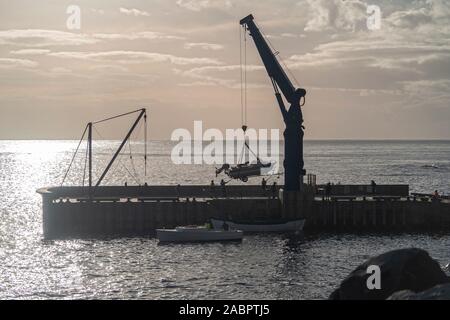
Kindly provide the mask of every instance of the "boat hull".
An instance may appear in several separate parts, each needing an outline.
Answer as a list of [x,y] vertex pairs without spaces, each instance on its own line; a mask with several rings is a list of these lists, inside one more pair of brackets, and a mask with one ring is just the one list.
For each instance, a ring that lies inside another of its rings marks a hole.
[[240,230],[231,230],[227,231],[223,230],[185,230],[181,231],[177,229],[157,229],[156,232],[159,242],[206,242],[229,241],[241,241],[243,237],[243,232]]
[[216,219],[212,218],[211,221],[214,229],[223,230],[224,222],[230,230],[241,230],[245,232],[289,232],[302,231],[306,219],[293,220],[280,223],[267,223],[253,224],[239,223],[227,220]]

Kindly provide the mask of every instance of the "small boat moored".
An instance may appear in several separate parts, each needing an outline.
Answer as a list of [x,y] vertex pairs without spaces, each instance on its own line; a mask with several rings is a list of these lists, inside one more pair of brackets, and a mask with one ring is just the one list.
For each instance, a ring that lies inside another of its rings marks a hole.
[[221,230],[225,228],[231,230],[241,230],[245,232],[289,232],[302,231],[306,219],[293,220],[289,221],[266,221],[258,223],[256,222],[236,222],[225,220],[211,218],[211,222],[214,229]]
[[243,237],[243,231],[239,230],[226,230],[210,229],[205,227],[193,226],[186,227],[177,227],[174,229],[157,229],[156,232],[159,242],[200,242],[223,241],[241,241]]

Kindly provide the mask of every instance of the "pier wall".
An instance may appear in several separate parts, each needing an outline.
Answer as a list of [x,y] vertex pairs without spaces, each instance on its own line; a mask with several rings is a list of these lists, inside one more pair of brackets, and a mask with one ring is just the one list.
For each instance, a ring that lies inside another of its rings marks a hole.
[[407,199],[379,199],[375,200],[371,199],[357,200],[318,200],[314,201],[313,208],[308,214],[305,226],[305,230],[323,231],[347,231],[351,232],[368,231],[420,231],[435,230],[450,231],[450,203],[438,201],[417,201],[411,198]]
[[210,216],[212,211],[209,203],[205,201],[158,201],[144,202],[140,201],[112,202],[105,201],[97,202],[78,202],[62,201],[54,204],[43,214],[44,238],[82,237],[111,236],[152,236],[157,228],[172,228],[178,225],[195,224],[201,224],[206,222]]
[[109,236],[152,236],[157,228],[173,228],[180,225],[200,225],[208,222],[210,218],[236,219],[250,221],[281,218],[280,200],[268,198],[252,199],[243,199],[238,200],[224,199],[197,200],[187,199],[176,201],[128,201],[122,202],[104,201],[98,202],[92,201],[80,202],[62,201],[51,204],[44,213],[43,220],[44,234],[45,238],[84,237]]
[[90,196],[86,192],[88,188],[51,188],[38,190],[43,199],[43,229],[45,238],[52,239],[71,237],[87,238],[91,237],[154,236],[156,228],[172,228],[179,225],[204,224],[212,217],[245,221],[306,218],[305,231],[346,231],[350,232],[371,231],[402,231],[415,230],[424,231],[434,229],[450,230],[450,204],[447,200],[440,202],[425,198],[407,197],[398,196],[398,189],[391,194],[373,196],[339,196],[325,197],[316,194],[316,187],[306,185],[302,193],[284,192],[277,187],[263,190],[261,186],[214,186],[147,186],[145,187],[103,187]]
[[[337,196],[353,196],[376,195],[404,196],[409,196],[409,185],[377,185],[374,187],[371,185],[363,185],[357,184],[353,185],[343,184],[332,184],[330,190],[330,195]],[[318,194],[323,194],[327,185],[317,185],[317,189],[319,190]]]

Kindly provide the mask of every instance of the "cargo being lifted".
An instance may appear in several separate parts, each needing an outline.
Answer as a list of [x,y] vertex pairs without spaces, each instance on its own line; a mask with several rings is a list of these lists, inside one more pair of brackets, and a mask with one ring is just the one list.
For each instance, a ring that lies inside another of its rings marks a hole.
[[216,169],[216,176],[223,172],[231,178],[234,179],[238,179],[244,182],[247,182],[249,177],[257,176],[261,176],[263,174],[261,170],[263,168],[269,168],[273,165],[270,163],[263,163],[258,159],[257,163],[249,164],[249,162],[245,162],[244,164],[239,164],[233,167],[228,164],[224,164],[220,169]]
[[[259,158],[250,148],[247,142],[245,141],[242,152],[240,157],[241,161],[244,153],[244,148],[246,148],[253,154],[256,159],[257,163],[251,163],[247,161],[243,163],[240,163],[235,166],[231,166],[231,165],[227,163],[223,164],[221,168],[216,169],[216,177],[223,172],[231,179],[237,179],[247,183],[249,177],[260,176],[265,174],[261,169],[267,168],[271,168],[273,164],[272,162],[263,163]],[[245,134],[247,127],[243,126],[242,128]],[[269,171],[269,169],[266,170]]]

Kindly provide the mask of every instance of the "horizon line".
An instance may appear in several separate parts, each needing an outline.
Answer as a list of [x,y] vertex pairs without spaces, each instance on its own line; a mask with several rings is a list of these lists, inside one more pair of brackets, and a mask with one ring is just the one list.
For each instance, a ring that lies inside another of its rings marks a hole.
[[[302,141],[450,141],[450,138],[413,138],[409,139],[401,138],[313,138],[309,139],[305,139]],[[0,141],[79,141],[79,139],[0,139]],[[157,141],[178,142],[182,142],[183,140],[157,139],[147,139],[147,141]],[[121,141],[124,139],[115,139],[94,139],[94,141]],[[205,142],[220,141],[227,141],[226,139],[214,140],[199,140],[193,139],[190,141],[201,141]],[[245,140],[239,139],[234,139],[230,141],[243,141]],[[139,140],[131,140],[134,141],[143,141],[143,139]],[[280,139],[277,141],[284,141],[284,139]],[[277,140],[272,140],[268,139],[268,141],[275,141]],[[256,141],[252,139],[248,141]]]

